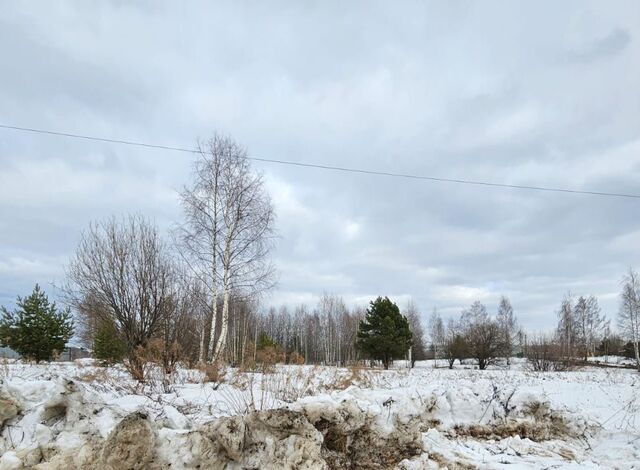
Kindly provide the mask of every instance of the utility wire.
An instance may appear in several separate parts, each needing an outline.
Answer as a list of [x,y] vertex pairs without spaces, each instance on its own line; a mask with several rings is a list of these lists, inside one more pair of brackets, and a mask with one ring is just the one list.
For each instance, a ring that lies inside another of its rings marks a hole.
[[[640,199],[640,194],[619,193],[599,191],[581,190],[554,187],[508,184],[483,181],[429,176],[382,171],[300,162],[285,160],[264,158],[255,156],[247,156],[246,158],[253,161],[327,170],[371,175],[411,179],[493,187],[514,189],[577,194],[596,196],[624,198]],[[148,148],[175,151],[194,154],[199,153],[199,149],[191,148],[170,146],[125,140],[115,139],[41,129],[0,124],[2,129],[80,139]]]

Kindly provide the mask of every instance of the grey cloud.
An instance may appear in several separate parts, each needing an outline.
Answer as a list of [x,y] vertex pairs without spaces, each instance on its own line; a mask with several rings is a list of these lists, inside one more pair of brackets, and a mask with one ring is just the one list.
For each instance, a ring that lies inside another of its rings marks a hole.
[[591,42],[579,50],[573,50],[568,53],[568,57],[572,60],[579,62],[588,62],[615,55],[620,53],[628,46],[631,41],[632,36],[627,30],[620,28],[615,28],[605,36]]

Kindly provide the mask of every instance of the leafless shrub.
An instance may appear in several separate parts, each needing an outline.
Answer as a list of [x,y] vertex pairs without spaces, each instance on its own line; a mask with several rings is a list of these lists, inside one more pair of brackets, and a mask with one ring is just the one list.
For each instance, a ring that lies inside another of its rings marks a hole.
[[556,371],[562,371],[570,369],[573,365],[570,361],[563,357],[561,346],[554,341],[549,337],[544,335],[540,335],[531,340],[527,347],[527,358],[529,366],[535,371],[541,372]]
[[162,321],[170,310],[173,268],[165,247],[155,226],[142,216],[130,216],[122,220],[113,218],[104,222],[92,224],[87,232],[83,233],[74,257],[68,267],[67,272],[69,281],[65,289],[70,303],[81,313],[88,312],[102,319],[113,322],[128,351],[127,366],[136,379],[144,381],[144,364],[140,362],[140,346],[144,348],[160,329]]
[[640,276],[634,269],[630,268],[628,274],[623,277],[623,287],[620,296],[620,307],[618,316],[619,326],[624,337],[631,341],[637,368],[640,372]]
[[204,373],[204,380],[209,383],[213,384],[213,389],[216,390],[224,382],[227,372],[226,368],[218,361],[214,362],[200,365],[198,369]]
[[172,391],[177,379],[177,373],[178,361],[172,361],[169,368],[165,355],[166,350],[161,340],[154,340],[149,342],[147,346],[140,346],[136,347],[133,354],[124,361],[124,367],[134,380],[141,385],[140,389],[148,388],[168,393]]
[[489,317],[484,305],[477,300],[467,309],[462,314],[462,322],[466,325],[464,338],[468,349],[469,356],[477,360],[479,369],[484,370],[488,365],[495,364],[501,357],[505,356],[506,345],[504,339],[504,335],[498,323]]

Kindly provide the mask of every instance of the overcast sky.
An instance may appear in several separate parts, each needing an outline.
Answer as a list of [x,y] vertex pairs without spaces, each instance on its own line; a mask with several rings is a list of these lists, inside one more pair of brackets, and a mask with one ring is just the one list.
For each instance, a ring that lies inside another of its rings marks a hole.
[[[640,4],[636,1],[574,2],[226,2],[4,2],[0,8],[0,123],[186,147],[217,132],[233,136],[252,156],[453,178],[640,194]],[[425,316],[436,306],[446,318],[478,298],[494,312],[501,293],[510,297],[522,324],[534,330],[549,327],[564,293],[597,295],[605,313],[615,317],[620,278],[631,264],[640,269],[640,200],[512,190],[350,174],[261,163],[277,212],[278,243],[275,255],[280,283],[265,304],[314,302],[323,291],[343,295],[349,304],[364,303],[378,295],[388,295],[403,305],[412,296]],[[163,230],[181,218],[176,190],[188,181],[192,157],[186,154],[0,130],[0,304],[11,305],[17,295],[28,294],[37,281],[53,294],[82,230],[93,220],[134,211],[151,216]]]

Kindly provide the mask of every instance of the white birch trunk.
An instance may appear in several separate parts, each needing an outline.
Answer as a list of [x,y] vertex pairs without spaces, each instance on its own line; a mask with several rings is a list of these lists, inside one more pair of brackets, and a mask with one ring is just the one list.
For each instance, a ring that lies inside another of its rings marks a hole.
[[228,237],[225,249],[223,265],[223,303],[221,325],[221,332],[216,347],[214,355],[215,360],[219,359],[221,354],[225,351],[227,339],[227,335],[229,315],[229,306],[231,283],[231,266],[231,237]]
[[200,336],[199,349],[198,358],[198,362],[202,365],[205,361],[204,341],[205,335],[204,321],[203,320],[202,330],[201,328]]
[[212,314],[210,334],[209,340],[208,357],[210,362],[214,362],[214,354],[215,336],[217,324],[217,312],[218,294],[216,284],[214,284],[213,292],[212,307]]

